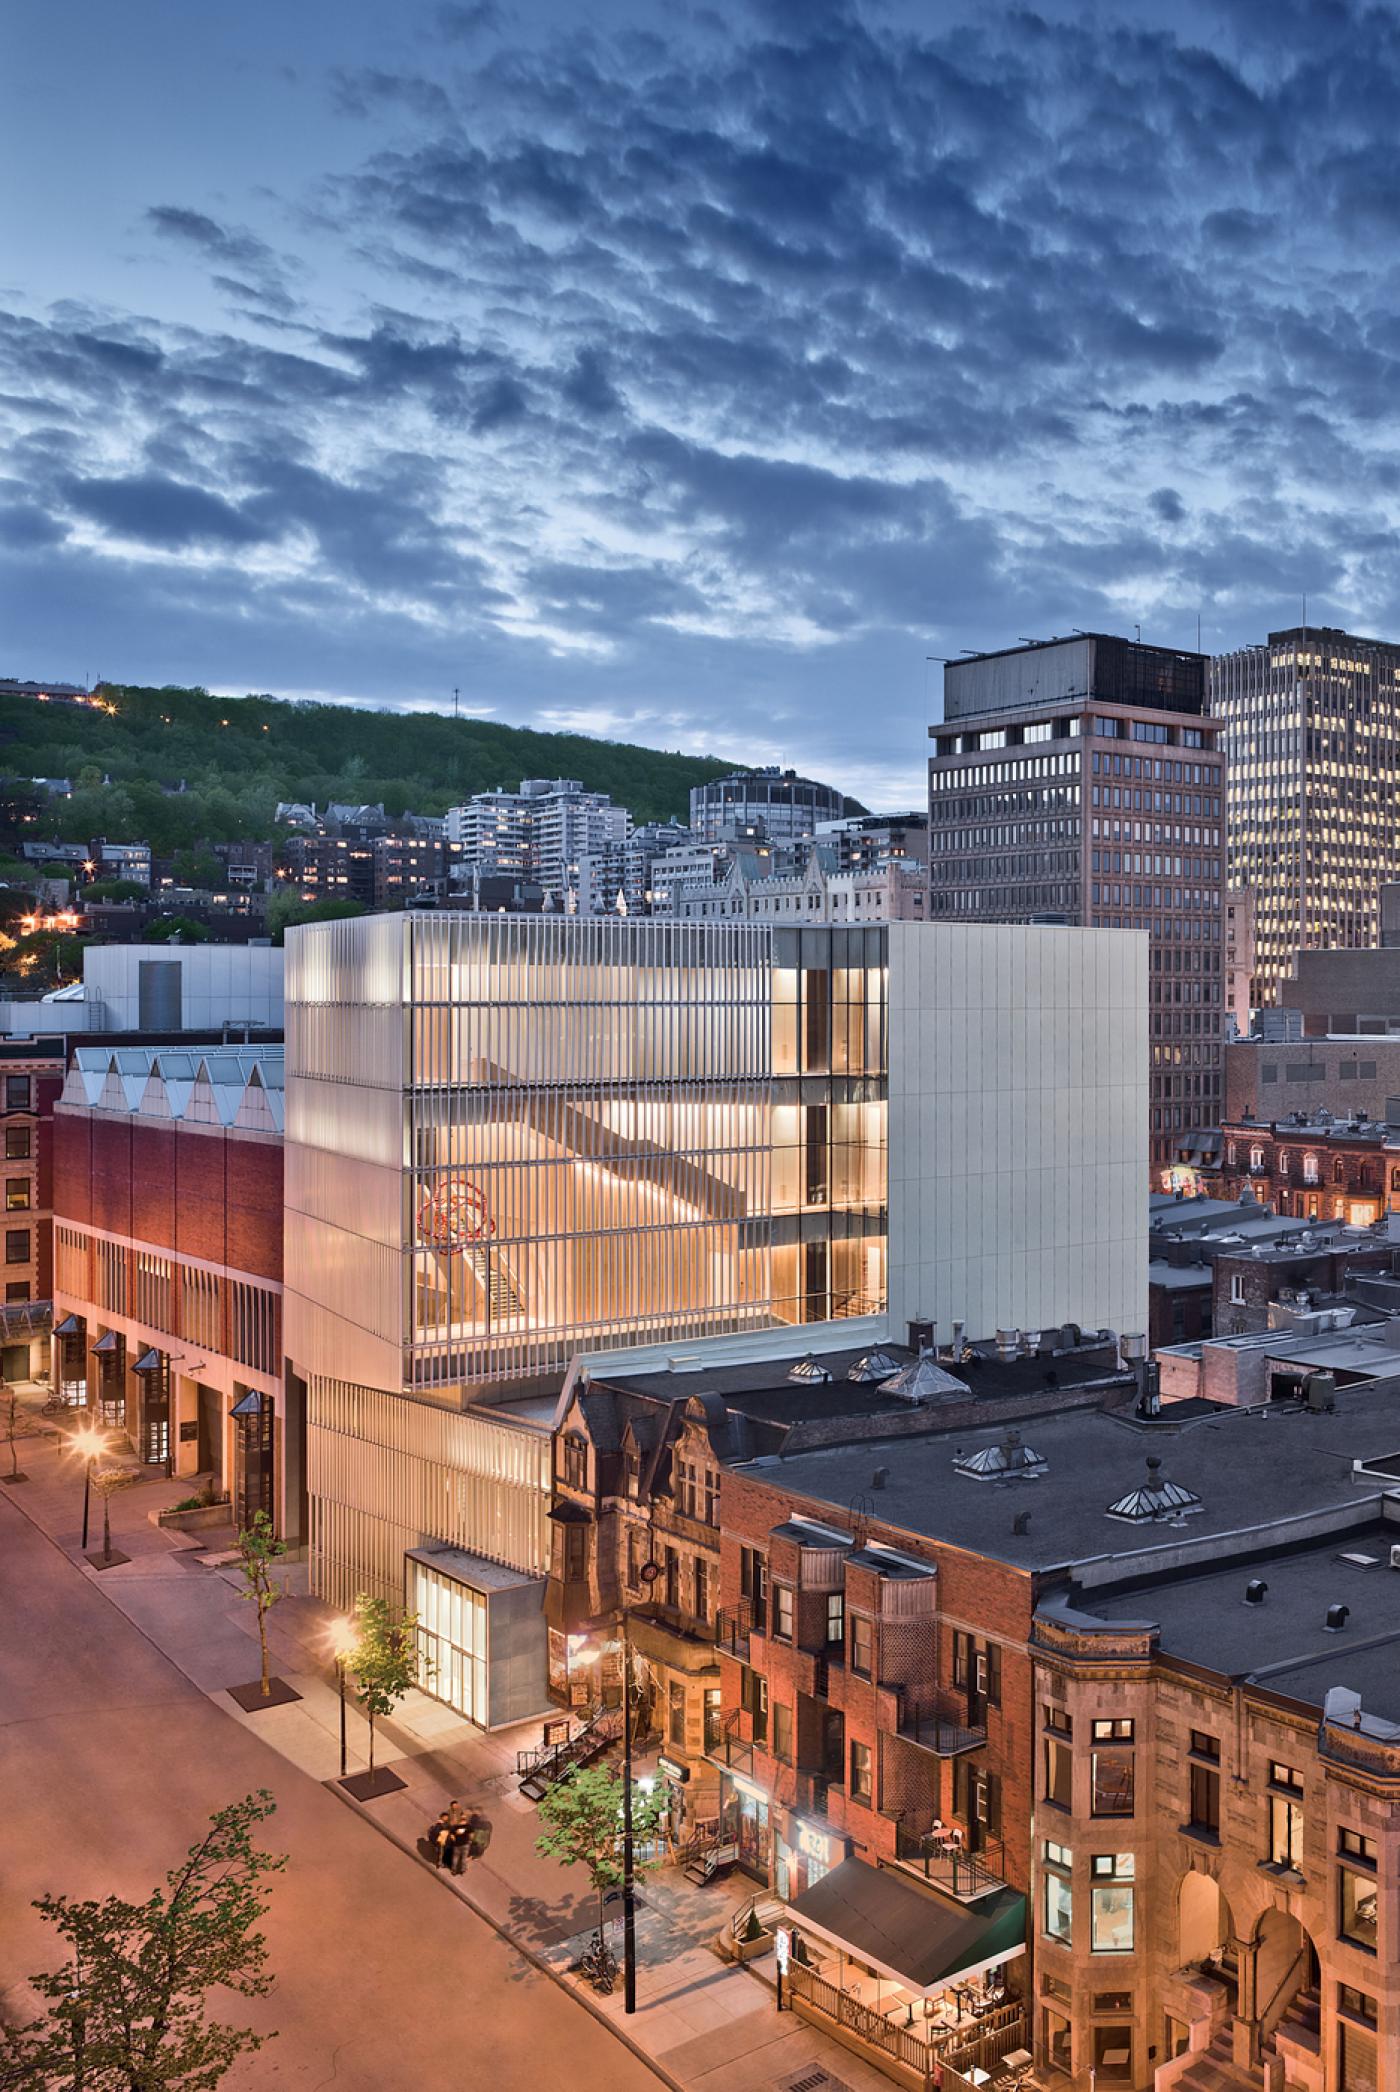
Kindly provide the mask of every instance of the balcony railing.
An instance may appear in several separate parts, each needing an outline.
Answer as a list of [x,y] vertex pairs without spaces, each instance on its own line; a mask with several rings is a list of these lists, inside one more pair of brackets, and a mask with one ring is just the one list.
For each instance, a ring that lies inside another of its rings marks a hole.
[[1001,1841],[993,1841],[974,1852],[943,1834],[909,1832],[902,1824],[897,1827],[896,1865],[961,1901],[971,1903],[1006,1886],[1004,1851]]
[[722,1652],[745,1662],[749,1660],[751,1640],[755,1625],[753,1608],[750,1601],[742,1600],[738,1605],[721,1609],[716,1617],[715,1644]]
[[732,1709],[721,1720],[712,1734],[713,1742],[707,1745],[706,1754],[710,1761],[722,1767],[752,1776],[754,1768],[754,1744],[740,1733],[740,1709]]
[[901,1696],[897,1732],[900,1737],[940,1757],[954,1757],[984,1745],[987,1739],[986,1725],[969,1722],[966,1705],[955,1697],[941,1694],[936,1699],[911,1706]]

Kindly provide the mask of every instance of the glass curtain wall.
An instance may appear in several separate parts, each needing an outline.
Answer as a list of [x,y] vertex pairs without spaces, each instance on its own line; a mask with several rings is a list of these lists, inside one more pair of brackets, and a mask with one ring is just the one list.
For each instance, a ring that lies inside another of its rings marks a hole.
[[420,1685],[480,1727],[488,1726],[487,1643],[487,1601],[483,1595],[413,1560],[409,1563],[408,1609],[419,1617]]
[[760,927],[579,922],[443,916],[413,925],[410,1137],[415,1377],[421,1382],[545,1368],[563,1361],[580,1340],[762,1325],[769,1317],[770,1010],[766,934]]

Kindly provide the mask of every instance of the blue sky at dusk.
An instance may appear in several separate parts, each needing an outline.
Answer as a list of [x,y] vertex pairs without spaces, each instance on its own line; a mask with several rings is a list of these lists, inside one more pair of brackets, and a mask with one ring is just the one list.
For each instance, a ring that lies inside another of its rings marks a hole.
[[826,0],[421,4],[10,0],[0,34],[7,98],[0,528],[5,673],[178,682],[414,705],[462,704],[499,719],[793,763],[886,806],[915,798],[940,680],[924,657],[1089,626],[1214,648],[1256,639],[1300,614],[1399,637],[1400,27],[1395,10],[1337,1],[1017,9]]

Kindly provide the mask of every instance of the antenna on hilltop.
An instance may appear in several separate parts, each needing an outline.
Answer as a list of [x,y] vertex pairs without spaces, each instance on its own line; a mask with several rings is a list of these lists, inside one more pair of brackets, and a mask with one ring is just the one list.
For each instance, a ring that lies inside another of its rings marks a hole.
[[453,716],[455,722],[459,717],[459,690],[458,686],[453,686]]

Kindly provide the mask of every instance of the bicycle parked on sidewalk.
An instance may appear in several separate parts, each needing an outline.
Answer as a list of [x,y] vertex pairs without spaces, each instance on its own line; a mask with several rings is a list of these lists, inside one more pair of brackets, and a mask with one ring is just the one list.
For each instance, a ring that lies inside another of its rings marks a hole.
[[619,1963],[608,1947],[601,1931],[595,1932],[579,1964],[579,1971],[593,1986],[598,1993],[605,1995],[613,1993]]

